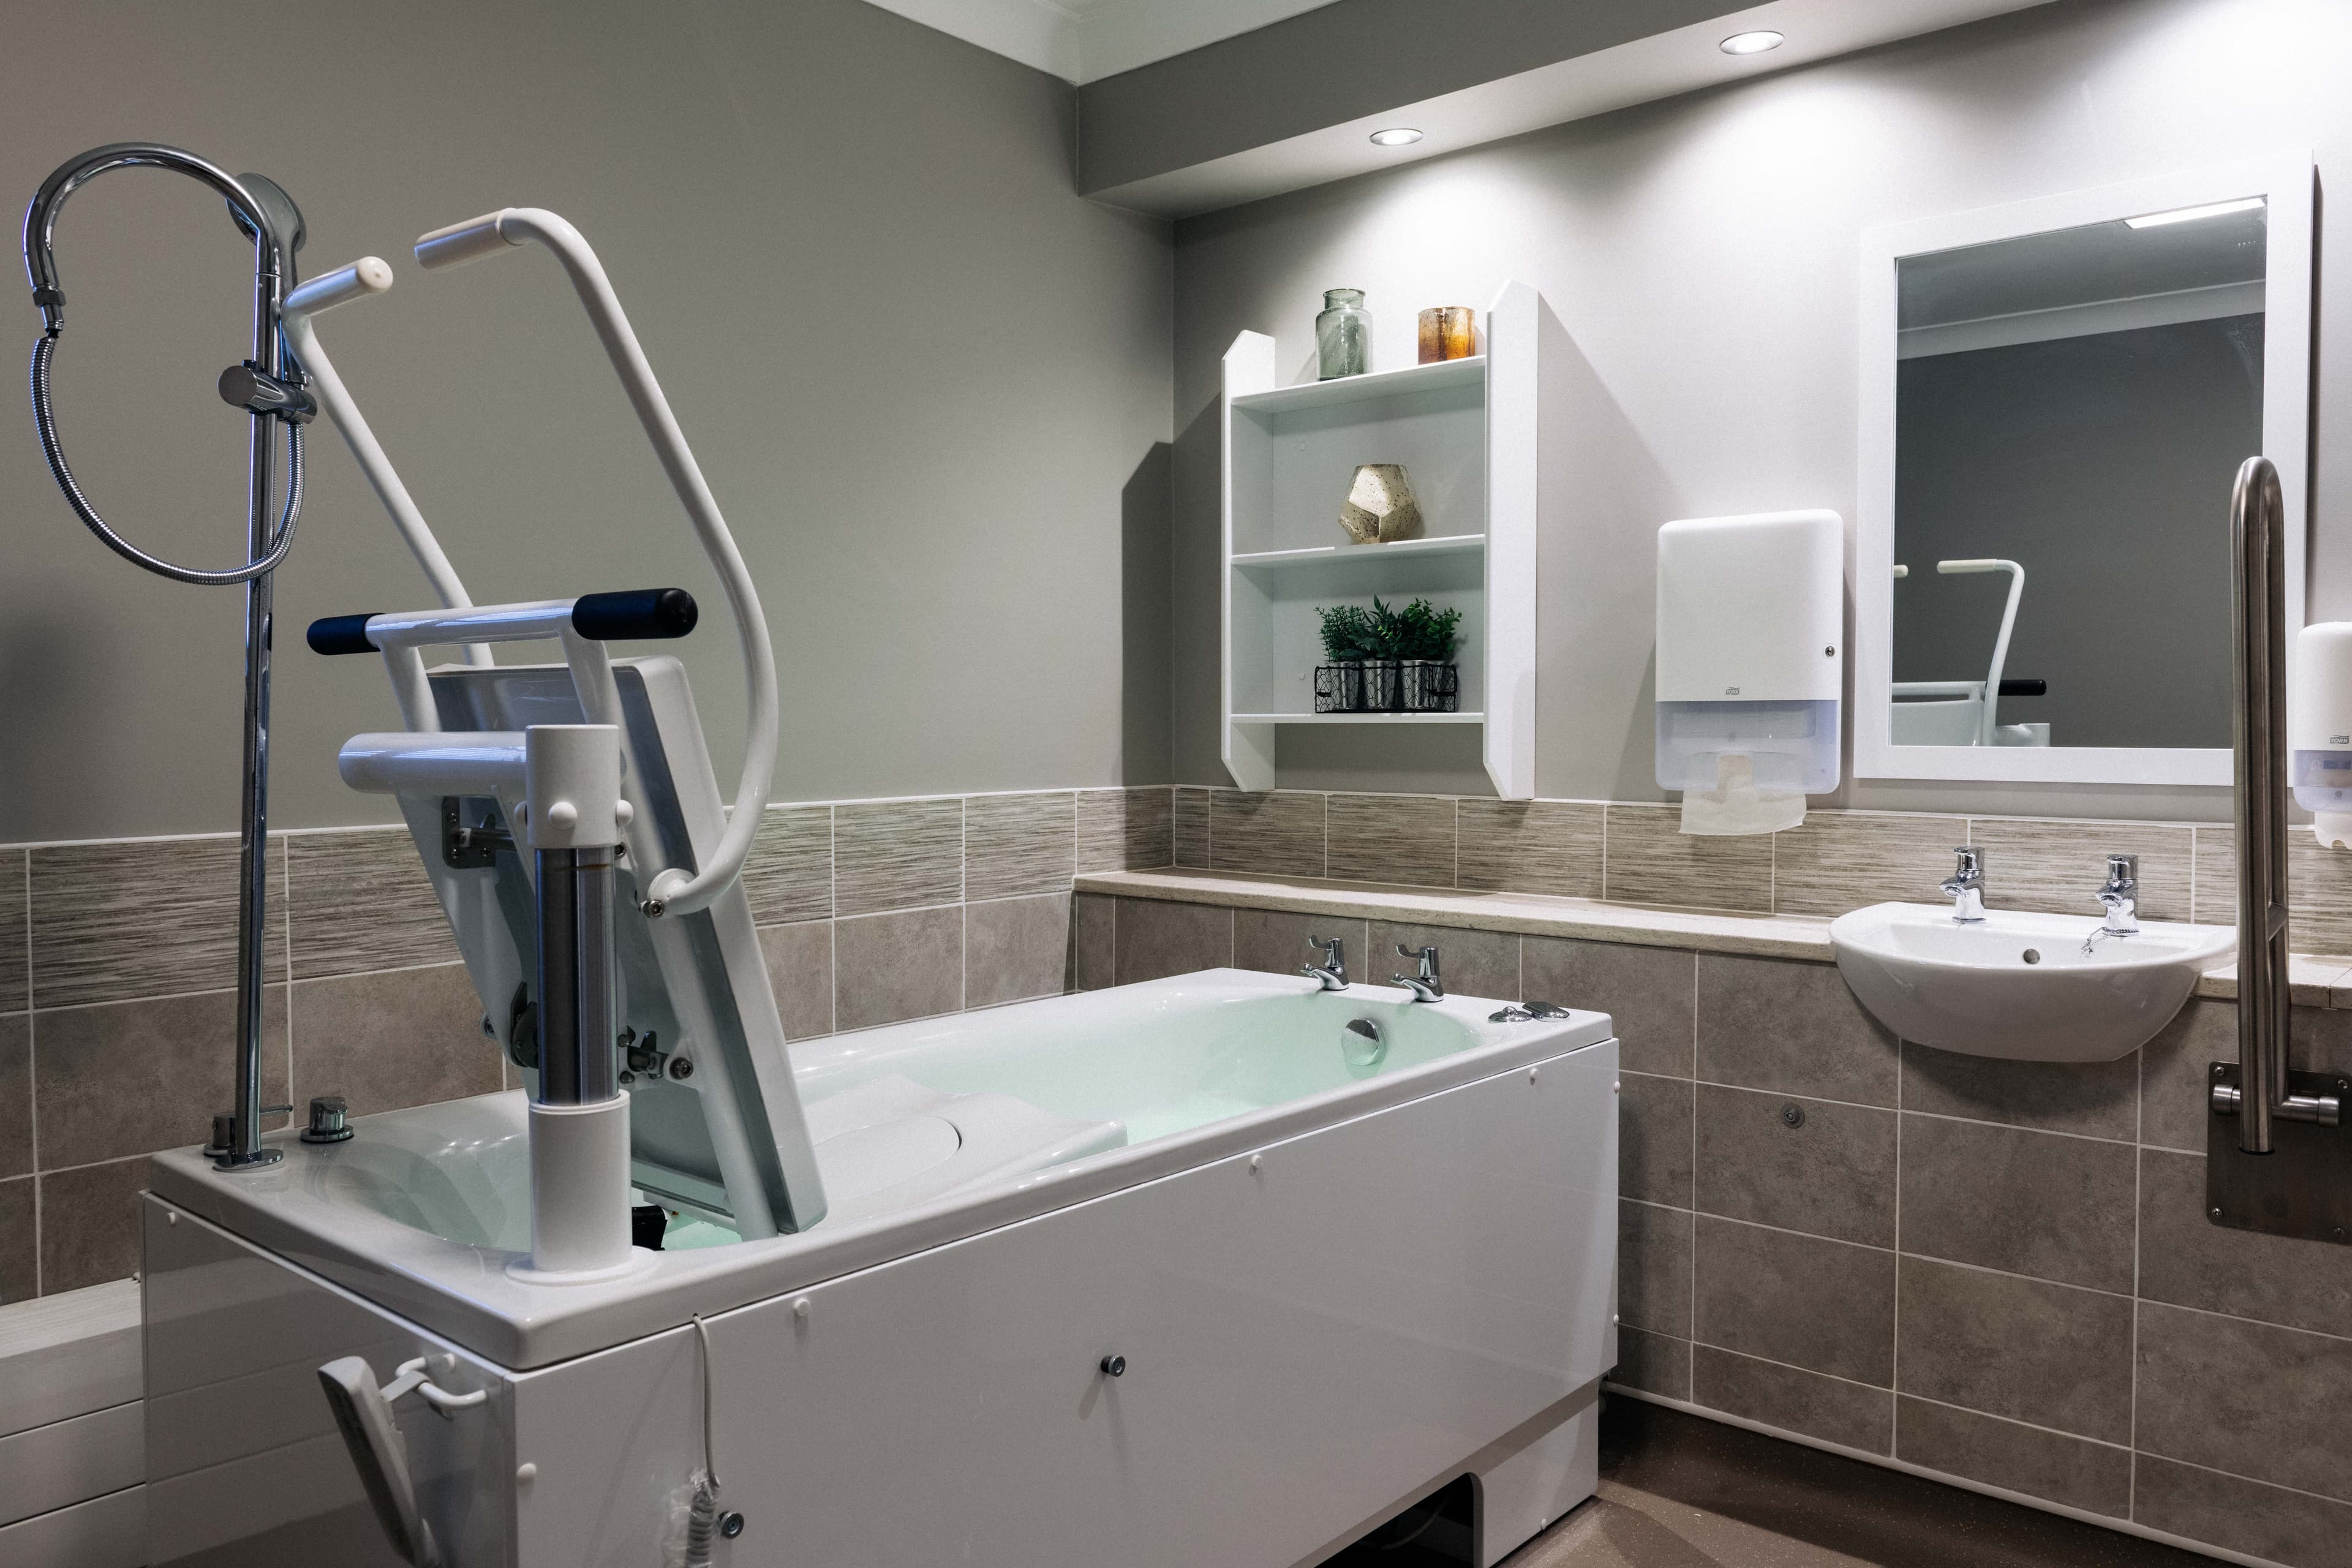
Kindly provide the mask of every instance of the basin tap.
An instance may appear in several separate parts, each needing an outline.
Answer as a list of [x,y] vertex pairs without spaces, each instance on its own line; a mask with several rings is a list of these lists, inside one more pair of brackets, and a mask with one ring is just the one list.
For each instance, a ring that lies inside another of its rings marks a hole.
[[2086,938],[2082,951],[2090,952],[2096,942],[2105,937],[2124,937],[2137,933],[2140,928],[2137,915],[2137,855],[2111,852],[2107,857],[2107,877],[2105,884],[2094,895],[2105,910],[2105,921]]
[[1401,944],[1395,949],[1399,956],[1418,961],[1418,973],[1412,976],[1401,973],[1392,975],[1393,982],[1409,989],[1415,1003],[1427,1003],[1442,1000],[1445,994],[1441,979],[1439,949],[1433,945],[1415,949]]
[[1981,923],[1985,918],[1983,900],[1984,878],[1982,849],[1972,846],[1955,847],[1956,867],[1954,874],[1940,884],[1941,891],[1954,900],[1953,920],[1958,923]]
[[1321,991],[1343,991],[1349,984],[1342,938],[1325,939],[1309,935],[1308,945],[1323,953],[1322,964],[1302,965],[1302,974],[1318,981]]

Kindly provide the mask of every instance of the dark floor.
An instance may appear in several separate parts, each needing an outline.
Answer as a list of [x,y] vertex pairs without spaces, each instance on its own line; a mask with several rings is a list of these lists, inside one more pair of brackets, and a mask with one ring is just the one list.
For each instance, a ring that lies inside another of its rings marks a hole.
[[[1506,1561],[1508,1568],[2210,1568],[2212,1560],[2100,1528],[1621,1396],[1610,1396],[1602,1417],[1600,1493]],[[1465,1557],[1423,1545],[1451,1534],[1443,1520],[1411,1544],[1383,1545],[1413,1528],[1402,1520],[1327,1563],[1325,1568],[1459,1568]]]

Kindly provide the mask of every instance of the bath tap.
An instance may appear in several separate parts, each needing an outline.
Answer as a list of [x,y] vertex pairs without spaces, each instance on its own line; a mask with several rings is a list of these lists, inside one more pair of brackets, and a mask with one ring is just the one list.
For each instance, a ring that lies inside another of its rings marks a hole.
[[1349,984],[1343,942],[1340,938],[1325,939],[1309,935],[1308,945],[1323,953],[1323,963],[1304,965],[1301,972],[1305,976],[1317,979],[1322,991],[1343,991]]
[[1982,849],[1977,847],[1960,846],[1954,848],[1957,862],[1954,874],[1940,884],[1940,891],[1954,900],[1953,920],[1958,923],[1981,923],[1986,917],[1982,900],[1984,883]]
[[2105,937],[2126,937],[2140,931],[2137,914],[2137,855],[2112,852],[2107,857],[2107,880],[2095,896],[2105,911],[2105,921],[2086,937],[2081,951],[2090,954],[2097,941]]
[[1414,949],[1400,944],[1396,950],[1399,956],[1418,961],[1418,975],[1409,975],[1400,973],[1392,976],[1393,982],[1409,989],[1415,1003],[1427,1003],[1441,1000],[1446,995],[1440,976],[1440,950],[1433,945]]

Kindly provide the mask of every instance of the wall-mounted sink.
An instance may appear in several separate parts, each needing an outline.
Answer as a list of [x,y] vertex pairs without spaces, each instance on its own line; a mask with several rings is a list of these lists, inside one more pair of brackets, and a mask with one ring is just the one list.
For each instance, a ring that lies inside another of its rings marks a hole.
[[2102,1061],[2126,1056],[2163,1029],[2188,999],[2202,972],[2231,962],[2237,942],[2233,928],[2147,921],[2132,936],[2101,935],[2086,954],[2084,942],[2101,926],[2098,917],[1993,910],[1981,922],[1958,923],[1949,906],[1885,903],[1851,912],[1832,921],[1830,933],[1842,975],[1867,1009],[1905,1040],[1965,1054],[2039,1061]]

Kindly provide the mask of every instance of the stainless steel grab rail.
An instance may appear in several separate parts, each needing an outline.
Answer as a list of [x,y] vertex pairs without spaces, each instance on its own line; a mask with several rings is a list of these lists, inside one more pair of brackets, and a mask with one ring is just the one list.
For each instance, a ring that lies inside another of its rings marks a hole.
[[2339,1097],[2290,1093],[2287,1063],[2290,1016],[2287,884],[2284,500],[2277,470],[2266,457],[2248,458],[2238,472],[2231,504],[2235,833],[2239,855],[2238,956],[2240,1087],[2217,1083],[2212,1091],[2213,1111],[2240,1118],[2239,1147],[2250,1155],[2272,1152],[2275,1120],[2338,1125]]

